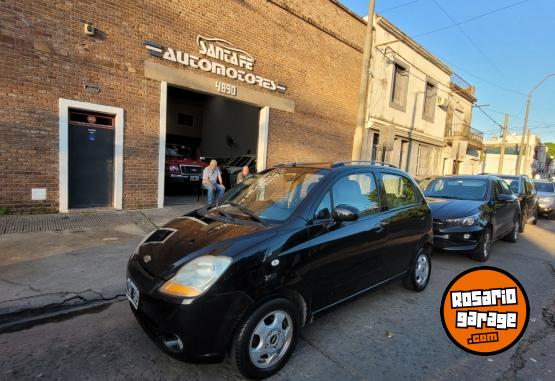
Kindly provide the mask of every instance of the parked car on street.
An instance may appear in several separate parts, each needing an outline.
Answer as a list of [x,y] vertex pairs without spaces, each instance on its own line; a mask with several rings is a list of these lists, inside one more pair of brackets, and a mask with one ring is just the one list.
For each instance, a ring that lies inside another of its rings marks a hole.
[[525,175],[515,175],[493,174],[488,174],[490,175],[497,176],[504,180],[518,197],[521,209],[521,213],[522,218],[520,226],[520,233],[524,232],[525,226],[528,223],[536,224],[538,216],[538,201],[535,187],[532,179]]
[[194,186],[200,186],[202,179],[202,173],[207,164],[202,161],[194,159],[191,150],[186,146],[178,144],[166,144],[165,177],[167,184],[172,185],[178,184]]
[[543,215],[551,219],[555,219],[555,184],[548,180],[533,180],[536,188],[538,200],[538,212]]
[[300,328],[336,305],[396,279],[403,279],[405,286],[417,291],[425,290],[431,274],[432,222],[430,209],[417,185],[406,173],[393,167],[350,162],[328,164],[294,164],[282,165],[263,171],[226,192],[220,201],[176,219],[145,237],[128,261],[127,272],[127,294],[133,312],[144,329],[159,346],[175,357],[186,360],[210,359],[221,360],[228,352],[242,374],[254,378],[264,378],[278,371],[290,357],[298,338]]
[[521,213],[518,199],[509,187],[505,181],[495,176],[439,176],[420,184],[432,211],[434,236],[433,243],[435,248],[450,251],[459,251],[471,253],[473,258],[479,261],[486,261],[490,258],[492,244],[496,239],[504,238],[511,242],[517,242],[520,233]]

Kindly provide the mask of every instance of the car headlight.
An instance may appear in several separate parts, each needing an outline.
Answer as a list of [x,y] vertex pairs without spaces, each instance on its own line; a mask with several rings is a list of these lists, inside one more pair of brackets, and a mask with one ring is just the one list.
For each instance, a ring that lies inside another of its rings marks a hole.
[[169,169],[170,172],[180,172],[179,166],[175,165],[170,165],[168,169]]
[[232,262],[231,258],[223,256],[213,256],[208,255],[198,257],[187,263],[179,270],[175,276],[162,285],[160,291],[165,294],[182,297],[196,297],[202,294],[214,284],[226,270]]
[[478,213],[473,215],[460,218],[452,219],[448,219],[447,218],[446,223],[450,225],[465,226],[472,226],[477,224],[479,220],[480,216],[480,214]]
[[538,200],[539,203],[547,203],[551,202],[552,199],[548,197],[540,197]]

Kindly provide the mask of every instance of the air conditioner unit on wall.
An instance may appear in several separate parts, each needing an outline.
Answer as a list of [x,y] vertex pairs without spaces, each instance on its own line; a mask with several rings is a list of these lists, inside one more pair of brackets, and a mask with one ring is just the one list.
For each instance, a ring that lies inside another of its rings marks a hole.
[[443,108],[447,108],[449,104],[448,99],[447,97],[438,96],[437,101],[438,106]]

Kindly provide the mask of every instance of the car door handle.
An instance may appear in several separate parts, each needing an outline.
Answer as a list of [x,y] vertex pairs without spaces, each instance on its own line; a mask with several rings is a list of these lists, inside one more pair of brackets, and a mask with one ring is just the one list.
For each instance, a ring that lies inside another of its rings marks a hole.
[[378,224],[371,229],[370,230],[371,232],[378,233],[382,233],[387,225],[387,223],[386,222],[382,222]]

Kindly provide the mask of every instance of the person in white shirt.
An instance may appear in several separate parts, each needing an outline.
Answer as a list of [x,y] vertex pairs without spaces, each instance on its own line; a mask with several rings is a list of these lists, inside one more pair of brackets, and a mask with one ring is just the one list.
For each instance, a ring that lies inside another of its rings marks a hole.
[[208,203],[212,203],[214,200],[214,193],[216,193],[216,200],[218,200],[223,194],[225,190],[222,179],[220,170],[217,165],[217,160],[211,160],[209,165],[203,169],[203,173],[202,186],[207,189],[208,197]]

